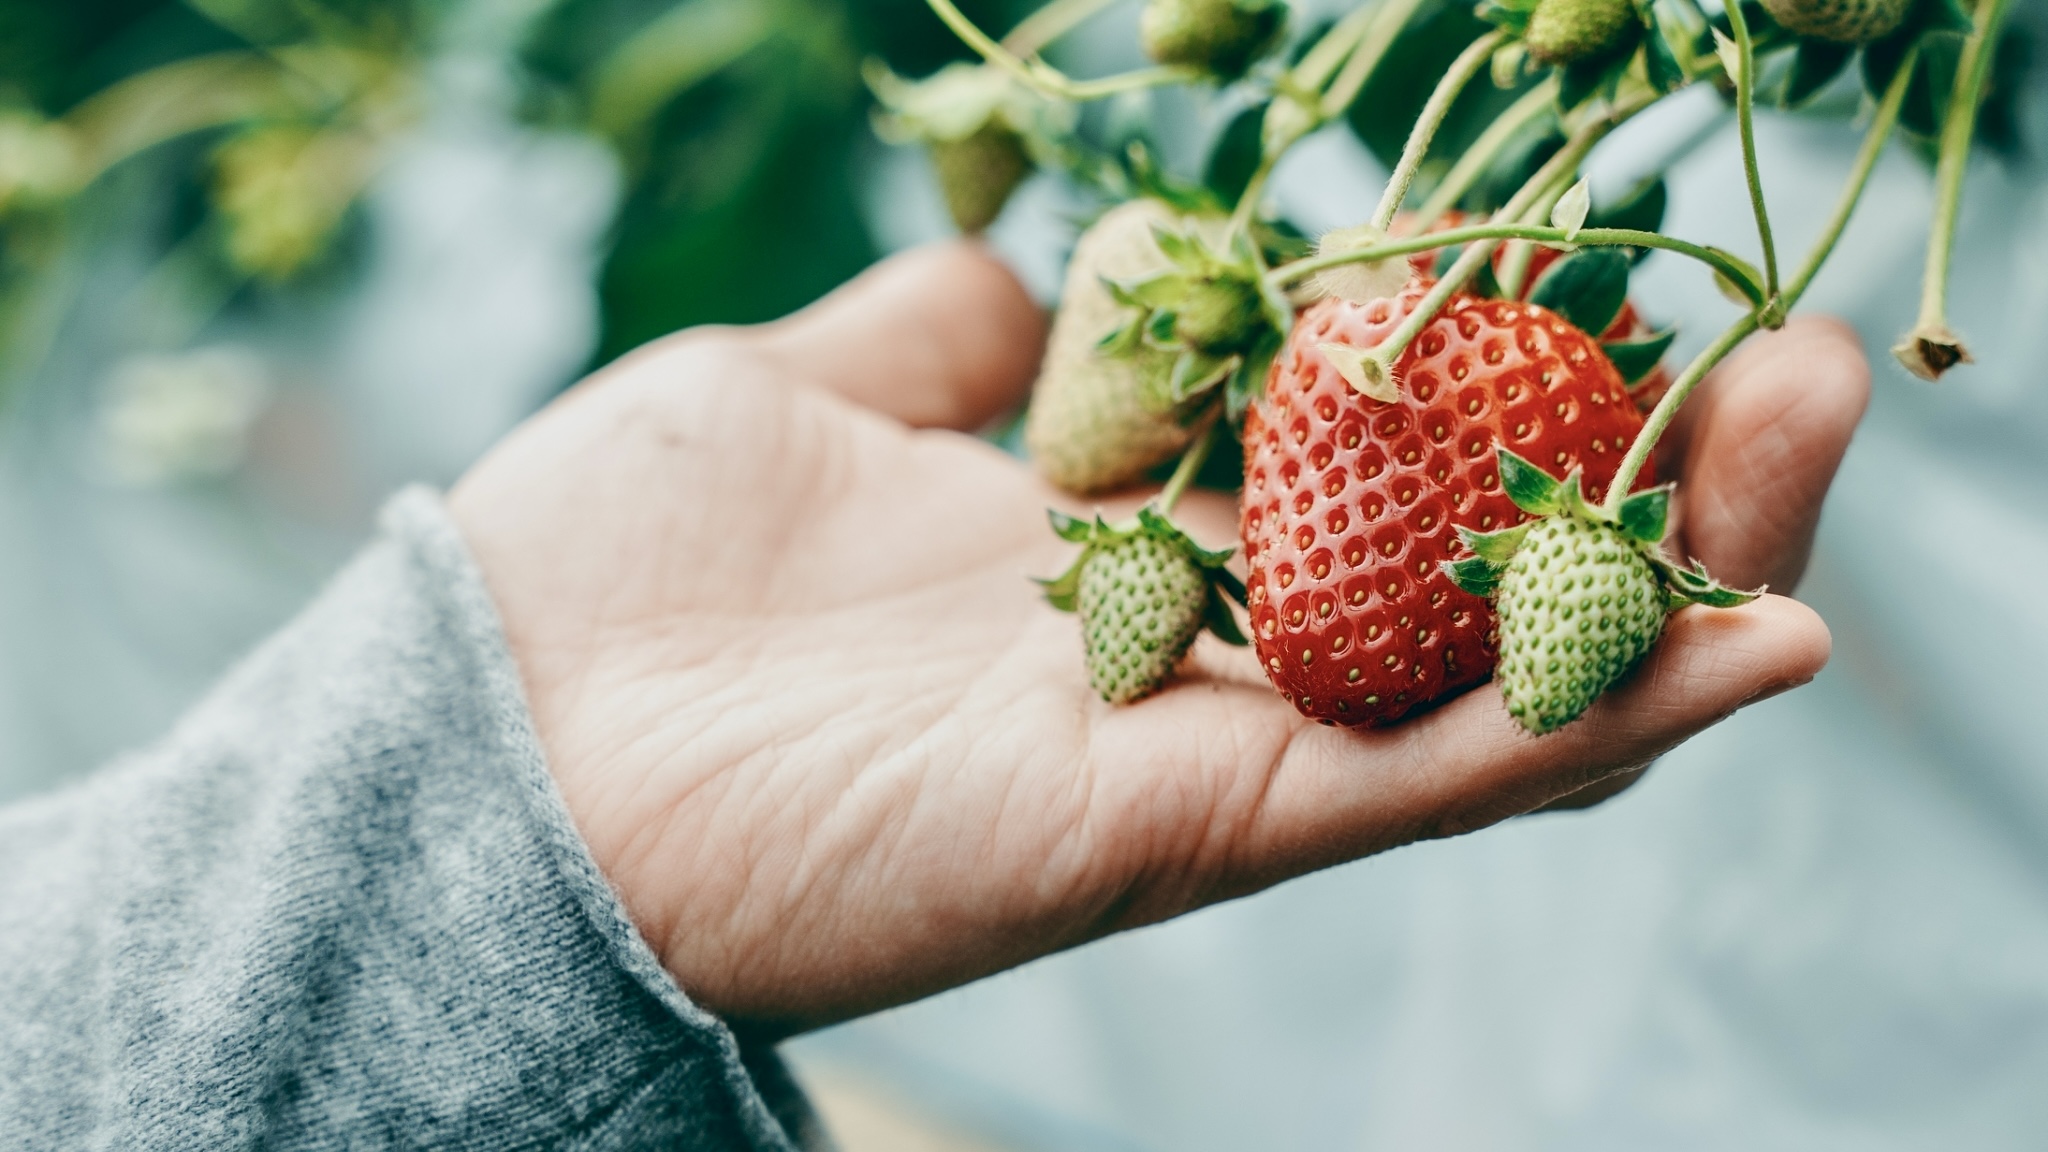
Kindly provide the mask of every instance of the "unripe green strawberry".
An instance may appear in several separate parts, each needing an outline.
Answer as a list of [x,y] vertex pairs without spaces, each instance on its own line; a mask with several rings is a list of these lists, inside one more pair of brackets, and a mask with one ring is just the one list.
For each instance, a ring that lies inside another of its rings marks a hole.
[[955,63],[920,81],[905,80],[878,63],[869,65],[865,76],[880,105],[874,123],[878,134],[892,143],[923,144],[928,150],[950,214],[962,232],[979,232],[994,221],[1010,196],[1035,167],[1030,141],[1057,138],[1072,128],[1072,110],[1027,88],[1007,73],[990,66]]
[[1141,45],[1148,56],[1162,64],[1192,67],[1224,77],[1239,77],[1253,62],[1276,45],[1285,22],[1286,7],[1275,0],[1150,0],[1140,18]]
[[1240,350],[1249,342],[1248,337],[1256,332],[1261,310],[1261,302],[1256,287],[1244,279],[1233,277],[1218,277],[1197,282],[1180,301],[1176,312],[1175,335],[1189,346],[1204,352],[1225,354]]
[[1763,6],[1777,23],[1795,34],[1849,44],[1866,43],[1889,35],[1902,24],[1911,6],[1911,0],[1762,0]]
[[1064,575],[1045,583],[1048,600],[1057,608],[1080,613],[1085,661],[1091,686],[1109,703],[1126,704],[1148,696],[1164,685],[1205,624],[1229,643],[1246,643],[1222,597],[1227,594],[1242,600],[1243,588],[1223,567],[1231,552],[1204,550],[1149,505],[1130,524],[1115,526],[1050,514],[1055,531],[1069,541],[1084,544],[1082,553]]
[[1731,590],[1715,582],[1697,562],[1689,570],[1669,563],[1657,551],[1666,529],[1671,489],[1667,486],[1631,494],[1613,509],[1587,505],[1576,469],[1560,482],[1504,447],[1496,449],[1501,487],[1521,510],[1540,518],[1499,532],[1459,531],[1473,557],[1444,564],[1446,574],[1467,592],[1491,597],[1498,622],[1496,678],[1509,711],[1530,733],[1545,735],[1578,718],[1600,695],[1629,674],[1655,644],[1669,612],[1688,603],[1733,608],[1762,593]]
[[1501,576],[1494,602],[1499,621],[1499,659],[1495,673],[1510,713],[1534,734],[1551,732],[1581,715],[1601,693],[1632,671],[1660,634],[1666,613],[1664,588],[1639,546],[1611,525],[1563,513],[1535,522]]
[[1109,282],[1138,279],[1172,271],[1176,267],[1155,241],[1154,226],[1177,226],[1186,222],[1159,200],[1140,199],[1113,208],[1083,234],[1068,265],[1063,292],[1026,422],[1025,443],[1042,474],[1058,487],[1084,495],[1134,485],[1151,468],[1177,455],[1193,439],[1195,406],[1175,403],[1169,388],[1178,353],[1139,342],[1113,353],[1102,347],[1103,339],[1129,323],[1134,308],[1116,297]]
[[933,141],[928,148],[947,207],[957,227],[964,233],[978,233],[993,223],[1015,190],[1030,173],[1033,165],[1022,136],[1004,123],[992,120],[962,139]]
[[1638,19],[1632,0],[1540,0],[1530,17],[1523,39],[1530,55],[1545,64],[1566,65],[1601,56],[1617,46],[1628,26]]

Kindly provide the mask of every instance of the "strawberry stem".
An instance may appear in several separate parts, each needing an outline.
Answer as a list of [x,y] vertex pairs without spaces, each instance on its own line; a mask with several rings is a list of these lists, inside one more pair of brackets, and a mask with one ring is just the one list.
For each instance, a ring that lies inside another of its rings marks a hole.
[[1846,182],[1831,219],[1797,273],[1784,289],[1781,298],[1783,308],[1788,314],[1801,298],[1832,252],[1857,206],[1878,161],[1895,127],[1919,57],[1920,45],[1916,42],[1905,53],[1876,110],[1849,178]]
[[1506,33],[1496,30],[1479,37],[1464,49],[1437,84],[1413,126],[1372,218],[1373,226],[1383,232],[1389,228],[1442,121],[1452,105],[1478,71],[1486,65]]
[[[1549,225],[1507,224],[1482,224],[1391,240],[1370,247],[1305,257],[1273,269],[1267,280],[1278,288],[1296,284],[1325,269],[1357,262],[1372,262],[1482,240],[1527,240],[1542,244],[1567,244],[1565,229]],[[1764,301],[1762,285],[1753,279],[1753,271],[1720,250],[1654,232],[1616,228],[1583,228],[1568,243],[1579,246],[1613,246],[1650,248],[1668,251],[1697,260],[1733,282],[1757,305]]]
[[1089,81],[1077,81],[1036,57],[1025,59],[989,36],[959,10],[952,0],[927,0],[928,5],[950,29],[989,63],[1010,73],[1023,83],[1049,96],[1070,101],[1088,101],[1132,90],[1198,80],[1201,73],[1182,67],[1151,67]]
[[1117,0],[1052,0],[1026,17],[1001,39],[1001,45],[1019,57],[1028,58],[1113,4]]
[[1460,157],[1416,213],[1414,231],[1421,233],[1452,208],[1484,173],[1496,157],[1524,127],[1551,108],[1556,96],[1557,80],[1552,76],[1533,87],[1500,114]]
[[1174,508],[1201,469],[1214,446],[1219,430],[1224,425],[1212,411],[1205,426],[1184,454],[1156,501],[1161,516],[1170,516]]
[[1693,359],[1660,400],[1646,420],[1620,465],[1603,501],[1603,509],[1611,514],[1616,513],[1658,442],[1689,395],[1715,366],[1731,351],[1761,326],[1762,307],[1746,314]]
[[[1780,290],[1776,248],[1761,181],[1754,134],[1754,79],[1755,65],[1752,39],[1740,2],[1731,2],[1723,5],[1734,34],[1739,67],[1735,81],[1738,125],[1746,180],[1763,252],[1766,294],[1774,300]],[[1766,324],[1774,328],[1782,324],[1782,311],[1778,311],[1776,323]]]
[[1345,114],[1402,30],[1423,6],[1423,0],[1387,0],[1382,6],[1367,9],[1371,16],[1363,23],[1358,41],[1333,81],[1329,82],[1319,107],[1322,119],[1327,120]]
[[2009,7],[2009,0],[1980,0],[1975,26],[1964,44],[1940,138],[1936,177],[1936,203],[1929,240],[1917,332],[1946,328],[1946,292],[1963,182],[1981,102],[1995,52],[1997,36]]
[[[1533,259],[1535,245],[1525,240],[1512,241],[1499,271],[1498,281],[1505,296],[1510,299],[1521,299],[1528,270]],[[1550,218],[1558,202],[1574,182],[1576,173],[1567,172],[1554,182],[1523,216],[1523,222],[1540,223]]]

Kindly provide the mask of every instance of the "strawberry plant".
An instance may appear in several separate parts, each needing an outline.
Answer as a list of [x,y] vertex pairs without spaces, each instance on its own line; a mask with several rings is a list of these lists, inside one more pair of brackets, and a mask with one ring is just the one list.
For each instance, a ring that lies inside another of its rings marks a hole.
[[[1894,349],[1904,368],[1931,381],[1971,356],[1945,315],[1948,266],[1963,173],[1981,119],[2009,0],[1483,0],[1475,12],[1432,0],[1375,0],[1290,41],[1276,0],[1149,0],[1138,23],[1149,66],[1111,77],[1075,78],[1048,62],[1044,51],[1108,0],[1054,0],[997,39],[944,0],[927,2],[982,60],[922,82],[879,81],[896,132],[929,91],[982,94],[933,102],[924,134],[964,229],[987,225],[1029,165],[1065,173],[1112,203],[1077,245],[1027,425],[1026,443],[1049,482],[1083,496],[1130,486],[1182,453],[1168,490],[1128,525],[1055,517],[1055,528],[1084,551],[1048,591],[1056,606],[1080,610],[1090,679],[1109,701],[1131,702],[1159,689],[1203,625],[1238,640],[1222,554],[1204,551],[1169,520],[1175,503],[1217,442],[1242,446],[1240,508],[1249,639],[1268,678],[1303,714],[1333,724],[1385,725],[1493,677],[1511,714],[1537,735],[1567,725],[1638,665],[1682,606],[1733,607],[1755,597],[1664,551],[1671,486],[1655,486],[1652,459],[1661,439],[1710,370],[1756,331],[1781,327],[1832,253],[1883,150],[1903,132],[1934,158],[1936,191],[1919,320]],[[1664,185],[1655,175],[1616,203],[1595,205],[1582,169],[1613,130],[1679,91],[1705,84],[1732,106],[1756,232],[1755,260],[1662,231]],[[1868,124],[1827,223],[1808,252],[1782,261],[1757,165],[1758,103],[1792,107],[1845,80],[1855,65]],[[1389,160],[1385,191],[1349,225],[1307,242],[1270,210],[1267,184],[1282,157],[1329,122],[1374,123],[1354,106],[1370,90],[1377,109],[1413,108],[1404,140],[1366,138]],[[1140,132],[1106,144],[1081,132],[1080,105],[1164,85],[1220,93],[1242,104],[1198,183],[1162,170]],[[1649,325],[1627,297],[1634,262],[1659,251],[1690,260],[1744,311],[1680,369],[1662,365],[1675,333]],[[963,170],[961,142],[978,140],[985,170]]]

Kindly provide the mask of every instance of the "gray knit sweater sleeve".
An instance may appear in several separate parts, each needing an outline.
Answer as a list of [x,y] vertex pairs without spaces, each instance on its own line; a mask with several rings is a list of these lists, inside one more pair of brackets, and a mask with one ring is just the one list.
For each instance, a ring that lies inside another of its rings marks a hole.
[[731,1032],[685,999],[638,936],[578,837],[546,770],[490,597],[437,497],[410,491],[386,509],[381,536],[308,610],[239,666],[165,741],[70,790],[0,811],[0,1145],[41,1148],[789,1149],[818,1143],[814,1122],[770,1053],[743,1055]]

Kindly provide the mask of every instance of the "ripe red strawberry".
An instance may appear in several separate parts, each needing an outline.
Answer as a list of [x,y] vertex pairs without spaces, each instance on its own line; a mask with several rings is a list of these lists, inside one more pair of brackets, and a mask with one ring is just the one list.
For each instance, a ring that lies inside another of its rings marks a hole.
[[1486,679],[1495,665],[1494,620],[1487,602],[1456,587],[1439,565],[1464,553],[1454,527],[1492,532],[1527,519],[1500,488],[1496,442],[1561,475],[1582,467],[1590,499],[1597,500],[1642,423],[1615,369],[1592,339],[1544,308],[1524,303],[1459,295],[1415,340],[1394,367],[1401,394],[1392,404],[1367,399],[1345,382],[1318,346],[1330,343],[1366,349],[1381,343],[1416,305],[1428,284],[1417,279],[1397,298],[1359,305],[1329,298],[1304,311],[1269,374],[1265,395],[1245,412],[1242,532],[1250,574],[1247,599],[1258,658],[1276,687],[1305,715],[1331,723],[1377,726]]

